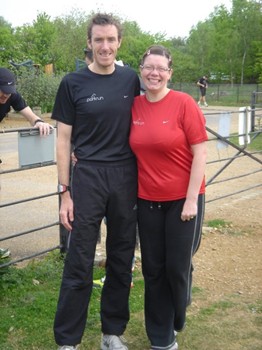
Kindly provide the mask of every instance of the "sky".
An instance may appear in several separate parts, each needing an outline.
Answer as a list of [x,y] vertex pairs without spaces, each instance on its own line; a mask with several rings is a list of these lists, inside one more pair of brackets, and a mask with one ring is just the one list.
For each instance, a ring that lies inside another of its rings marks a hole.
[[168,37],[188,37],[190,29],[200,21],[205,21],[214,10],[216,6],[224,5],[229,10],[231,10],[232,0],[202,0],[198,1],[190,0],[183,0],[179,1],[169,0],[162,0],[155,2],[151,0],[132,0],[124,1],[110,0],[98,1],[94,0],[90,1],[86,0],[56,0],[15,0],[11,1],[2,1],[0,15],[14,27],[21,26],[25,24],[31,24],[37,19],[37,15],[44,12],[51,17],[51,19],[69,14],[74,9],[78,9],[88,14],[94,11],[98,11],[114,13],[124,20],[135,21],[142,30],[152,34],[161,33]]

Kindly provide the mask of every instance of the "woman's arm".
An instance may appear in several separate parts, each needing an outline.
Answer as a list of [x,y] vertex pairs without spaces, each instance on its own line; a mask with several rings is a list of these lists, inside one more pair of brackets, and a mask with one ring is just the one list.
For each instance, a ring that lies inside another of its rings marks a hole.
[[199,192],[205,173],[207,153],[206,146],[206,141],[198,144],[191,146],[193,157],[188,188],[187,191],[186,200],[181,214],[181,218],[183,221],[188,220],[193,217],[197,215],[197,204]]

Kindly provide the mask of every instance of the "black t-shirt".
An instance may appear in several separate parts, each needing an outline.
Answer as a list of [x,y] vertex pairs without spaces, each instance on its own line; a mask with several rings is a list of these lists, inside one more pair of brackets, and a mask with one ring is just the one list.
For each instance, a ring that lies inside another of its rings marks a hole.
[[16,94],[11,94],[10,98],[9,98],[5,104],[0,104],[0,122],[3,120],[6,115],[10,112],[11,108],[11,107],[16,111],[18,112],[22,110],[27,107],[27,105],[25,101],[19,93],[14,93]]
[[198,80],[199,83],[204,85],[204,87],[200,86],[200,88],[203,88],[201,89],[206,88],[207,84],[207,79],[206,79],[203,77]]
[[129,145],[129,136],[131,117],[131,109],[134,97],[140,94],[140,84],[138,76],[135,71],[128,67],[124,67],[116,65],[115,70],[112,74],[106,75],[97,74],[90,71],[87,67],[80,71],[67,74],[62,80],[58,90],[51,118],[72,126],[72,140],[76,157],[80,160],[105,161],[119,161],[128,159],[134,157]]

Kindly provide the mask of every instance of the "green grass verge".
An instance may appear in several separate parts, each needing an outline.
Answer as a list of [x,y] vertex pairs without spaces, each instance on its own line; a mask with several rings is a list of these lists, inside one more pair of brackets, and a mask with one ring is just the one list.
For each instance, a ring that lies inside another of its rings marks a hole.
[[[57,349],[53,336],[53,322],[61,279],[63,260],[58,252],[53,252],[43,259],[33,261],[23,268],[10,267],[7,273],[0,275],[0,311],[1,315],[0,332],[0,350],[48,350]],[[262,320],[262,300],[247,300],[241,295],[223,295],[219,301],[206,303],[206,291],[194,285],[193,292],[193,304],[188,308],[187,327],[183,332],[178,335],[179,349],[184,350],[237,350],[245,349],[257,350],[262,348],[262,334],[261,330]],[[134,286],[131,290],[130,299],[131,318],[126,331],[125,336],[128,341],[129,350],[144,350],[149,349],[149,343],[145,331],[143,309],[144,286],[139,259],[134,274]],[[101,288],[94,288],[91,300],[88,321],[82,344],[81,350],[98,350],[101,336],[100,327],[100,302]],[[104,268],[94,268],[94,279],[100,279],[104,274]]]

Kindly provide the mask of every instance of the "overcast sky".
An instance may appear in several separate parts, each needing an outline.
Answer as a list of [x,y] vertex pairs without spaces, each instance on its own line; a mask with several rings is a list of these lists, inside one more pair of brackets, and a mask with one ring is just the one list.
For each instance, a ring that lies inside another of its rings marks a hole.
[[14,0],[10,1],[4,0],[1,5],[0,15],[14,27],[32,23],[36,19],[38,14],[44,12],[49,15],[51,19],[68,14],[72,11],[73,8],[83,11],[88,14],[92,11],[102,11],[114,13],[118,15],[123,19],[137,22],[141,29],[152,34],[161,33],[166,34],[167,37],[187,37],[191,28],[199,22],[207,19],[216,6],[225,5],[228,10],[231,10],[232,0],[183,0],[179,1],[173,0],[152,1],[142,0],[137,1],[133,0],[126,1],[108,0],[101,1],[73,0]]

